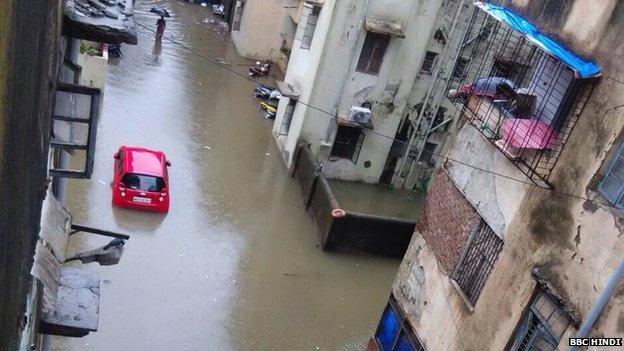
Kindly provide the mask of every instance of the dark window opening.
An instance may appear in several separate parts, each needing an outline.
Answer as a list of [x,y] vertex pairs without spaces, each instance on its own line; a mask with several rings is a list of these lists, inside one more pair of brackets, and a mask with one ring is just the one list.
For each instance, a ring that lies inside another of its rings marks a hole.
[[463,293],[470,304],[470,307],[474,307],[486,283],[490,273],[498,259],[499,252],[502,250],[503,242],[481,218],[480,222],[473,230],[460,259],[456,265],[453,273],[452,278]]
[[375,334],[375,340],[381,351],[424,351],[423,347],[409,323],[400,310],[395,299],[392,295],[390,300],[385,308]]
[[331,152],[331,156],[339,158],[349,159],[356,164],[363,144],[364,134],[361,128],[345,126],[339,125],[334,143]]
[[165,187],[165,183],[163,178],[154,176],[138,174],[134,173],[126,173],[122,178],[121,183],[128,188],[136,190],[151,192],[159,192]]
[[463,58],[458,58],[455,67],[453,71],[452,78],[462,80],[466,72],[466,70],[471,60]]
[[532,350],[555,351],[563,335],[568,328],[570,323],[563,310],[559,305],[540,289],[533,298],[527,310],[521,323],[517,328],[512,338],[513,342],[510,351],[527,351]]
[[518,62],[496,59],[493,64],[491,71],[490,76],[495,77],[502,77],[514,82],[516,85],[520,86],[527,75],[527,73],[531,68],[531,67],[522,63]]
[[436,59],[438,55],[437,53],[429,51],[427,51],[424,58],[420,71],[423,74],[431,74],[433,70],[435,63]]
[[423,149],[419,160],[420,162],[424,162],[430,165],[434,163],[433,157],[438,144],[426,142]]
[[389,36],[370,32],[367,33],[362,49],[358,62],[356,70],[360,72],[372,74],[379,74],[383,60],[390,38]]

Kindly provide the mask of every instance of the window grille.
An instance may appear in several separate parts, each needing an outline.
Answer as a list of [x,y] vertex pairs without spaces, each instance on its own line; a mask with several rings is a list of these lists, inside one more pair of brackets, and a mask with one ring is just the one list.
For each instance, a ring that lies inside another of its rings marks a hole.
[[360,152],[363,144],[364,136],[364,132],[358,127],[352,127],[339,125],[334,143],[331,152],[331,156],[341,158],[350,159],[353,163],[357,164]]
[[392,295],[383,313],[377,329],[375,333],[375,340],[381,351],[424,351],[424,348],[407,320],[397,305],[396,301]]
[[291,99],[289,97],[287,107],[286,105],[280,128],[279,135],[288,135],[294,113],[296,106],[297,100]]
[[232,30],[235,31],[240,31],[242,20],[243,13],[245,2],[243,1],[237,1],[236,3],[234,16],[233,21]]
[[600,183],[598,188],[601,194],[610,202],[618,208],[624,209],[624,142],[619,145],[619,146],[613,160],[610,165],[608,170]]
[[452,278],[456,283],[466,297],[471,306],[474,307],[494,265],[503,246],[503,242],[482,219],[471,234],[465,249],[452,274]]
[[464,76],[467,67],[470,61],[469,59],[462,58],[458,58],[454,68],[452,78],[456,80],[461,80]]
[[357,65],[356,70],[360,72],[371,74],[379,74],[383,60],[390,38],[389,36],[370,32],[367,33]]
[[[304,49],[310,49],[317,23],[320,11],[320,8],[316,6],[312,6],[311,12],[307,17],[305,28],[302,39],[301,48]],[[310,6],[307,3],[306,6]]]
[[475,8],[459,56],[470,60],[464,66],[462,77],[450,80],[446,90],[458,92],[449,96],[460,111],[461,115],[539,187],[554,188],[549,181],[552,171],[593,90],[595,79],[577,79],[569,67],[505,24],[496,20],[480,9]]
[[556,350],[561,338],[567,329],[570,323],[560,306],[555,303],[549,296],[540,290],[533,299],[527,311],[521,325],[517,329],[513,337],[513,343],[510,351],[524,351],[535,350],[554,351]]
[[420,71],[423,74],[431,74],[432,71],[435,64],[436,59],[438,55],[437,53],[429,51],[427,51],[424,58]]

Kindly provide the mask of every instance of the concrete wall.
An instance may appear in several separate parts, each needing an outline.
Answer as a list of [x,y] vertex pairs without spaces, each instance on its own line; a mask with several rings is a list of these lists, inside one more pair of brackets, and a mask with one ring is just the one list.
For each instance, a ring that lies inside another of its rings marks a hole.
[[290,1],[286,0],[246,0],[240,30],[238,31],[231,30],[232,39],[239,54],[245,57],[257,59],[270,59],[277,62],[281,56],[280,50],[283,40],[292,40],[294,33],[292,33],[292,26],[288,26],[289,13],[286,7],[290,6]]
[[14,0],[0,2],[0,108],[0,327],[0,350],[17,350],[19,343],[19,335],[27,324],[25,319],[26,297],[32,282],[30,272],[39,225],[41,208],[46,189],[47,163],[50,133],[50,118],[59,52],[58,42],[61,28],[61,1],[45,1],[34,6],[31,2]]
[[[298,50],[296,40],[285,80],[297,83],[302,93],[301,100],[323,110],[307,108],[298,104],[293,120],[291,132],[283,143],[286,154],[291,151],[299,138],[304,138],[310,142],[312,151],[325,163],[325,172],[328,177],[374,183],[378,182],[408,99],[429,39],[432,35],[433,25],[441,5],[439,1],[382,1],[366,2],[352,0],[339,2],[325,1],[311,50]],[[364,143],[357,163],[344,159],[327,159],[337,128],[332,119],[333,113],[347,119],[351,105],[360,105],[365,100],[373,103],[373,114],[374,133],[365,131]],[[366,34],[364,23],[366,16],[400,23],[405,30],[406,39],[391,37],[379,75],[362,73],[355,70]],[[275,129],[280,127],[279,110]],[[285,160],[290,163],[289,156]]]
[[[622,138],[624,123],[624,73],[620,59],[624,54],[624,45],[617,38],[624,28],[621,12],[622,1],[606,1],[589,9],[586,2],[579,0],[569,2],[518,0],[511,5],[574,50],[595,60],[602,68],[603,74],[558,160],[550,179],[557,191],[573,195],[568,196],[523,183],[529,180],[470,125],[460,124],[447,153],[453,158],[476,167],[505,175],[497,176],[450,161],[446,165],[451,182],[448,186],[457,188],[499,236],[505,240],[503,248],[472,313],[450,282],[449,275],[440,265],[441,259],[431,243],[421,235],[415,235],[397,276],[392,290],[427,349],[478,350],[502,350],[512,336],[537,284],[531,274],[532,268],[541,267],[551,284],[581,321],[585,318],[622,256],[624,244],[620,237],[624,232],[624,212],[614,209],[596,192],[596,188]],[[624,291],[619,287],[591,332],[591,336],[624,337],[624,322],[621,312],[624,308]],[[560,343],[560,349],[567,349],[567,337],[575,333],[576,329],[572,324]],[[453,214],[438,206],[440,218],[450,218]],[[573,196],[588,197],[595,201],[587,201]]]

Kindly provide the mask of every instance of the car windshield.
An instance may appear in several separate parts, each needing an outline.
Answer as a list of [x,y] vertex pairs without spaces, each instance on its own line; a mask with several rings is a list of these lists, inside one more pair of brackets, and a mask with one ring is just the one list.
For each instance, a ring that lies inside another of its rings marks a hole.
[[139,190],[144,191],[157,192],[161,191],[165,186],[164,179],[160,177],[138,174],[132,173],[128,173],[123,176],[122,181],[123,185],[131,189]]

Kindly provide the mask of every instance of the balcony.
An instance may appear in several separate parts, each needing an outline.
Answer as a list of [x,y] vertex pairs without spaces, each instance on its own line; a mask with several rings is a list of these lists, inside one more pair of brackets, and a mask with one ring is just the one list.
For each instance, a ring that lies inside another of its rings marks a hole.
[[475,2],[476,8],[459,54],[462,74],[453,78],[449,84],[449,96],[461,110],[461,115],[530,179],[539,187],[554,188],[549,181],[552,171],[591,94],[595,83],[600,75],[600,69],[592,62],[579,57],[555,41],[545,36],[530,22],[503,7]]

